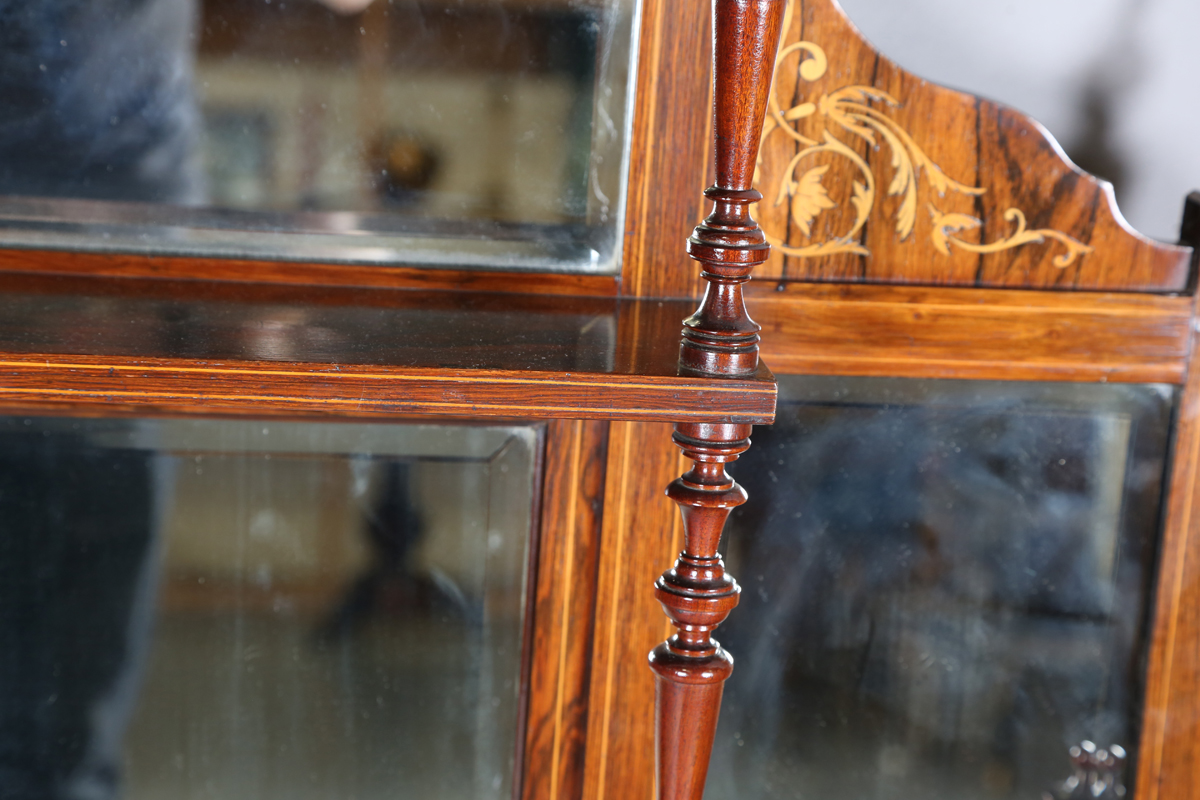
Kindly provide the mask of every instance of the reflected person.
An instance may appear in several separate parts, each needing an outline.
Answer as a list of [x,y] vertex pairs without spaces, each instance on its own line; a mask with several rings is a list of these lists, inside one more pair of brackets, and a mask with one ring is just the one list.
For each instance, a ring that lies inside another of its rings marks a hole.
[[[157,571],[156,534],[169,474],[146,451],[98,447],[63,421],[61,431],[22,430],[18,419],[0,426],[0,797],[9,800],[107,800],[118,795],[121,747],[148,645]],[[204,203],[205,191],[199,148],[202,130],[193,77],[197,6],[190,0],[0,0],[0,195],[189,205]]]
[[0,0],[0,194],[193,204],[203,201],[204,189],[198,147],[201,129],[192,78],[196,7],[191,0]]
[[[155,467],[148,453],[95,447],[78,433],[13,430],[5,428],[0,445],[0,796],[10,800],[107,800],[118,793],[121,739],[134,703],[149,635],[155,585]],[[195,9],[191,0],[56,0],[49,2],[0,0],[0,194],[185,204],[202,202],[204,190],[198,154],[200,124],[191,75]]]

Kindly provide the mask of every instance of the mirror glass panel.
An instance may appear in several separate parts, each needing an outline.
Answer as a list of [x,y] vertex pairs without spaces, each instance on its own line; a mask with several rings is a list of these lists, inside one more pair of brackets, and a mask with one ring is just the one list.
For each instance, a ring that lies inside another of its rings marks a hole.
[[7,418],[0,421],[0,796],[7,798],[239,798],[510,798],[513,791],[537,429],[528,427],[319,424],[277,422]]
[[[1173,393],[1171,387],[788,377],[782,380],[777,424],[753,431],[754,445],[731,471],[754,499],[733,516],[726,544],[727,564],[743,586],[740,604],[718,636],[738,661],[726,686],[707,798],[790,798],[803,794],[831,798],[1056,798],[1121,794],[1137,744],[1145,627],[1156,547]],[[1118,757],[1100,779],[1109,785],[1081,785],[1071,756],[1087,759],[1088,744]]]
[[634,0],[144,0],[56,1],[0,6],[0,241],[2,245],[290,259],[614,272],[627,155]]

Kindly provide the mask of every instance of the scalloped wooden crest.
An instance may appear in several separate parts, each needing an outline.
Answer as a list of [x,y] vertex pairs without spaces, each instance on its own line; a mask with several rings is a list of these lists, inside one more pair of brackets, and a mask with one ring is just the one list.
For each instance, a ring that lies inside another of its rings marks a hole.
[[1117,290],[1180,291],[1187,287],[1191,248],[1155,242],[1132,229],[1117,210],[1110,185],[1073,165],[1047,131],[1032,119],[1000,104],[935,85],[907,73],[869,45],[833,0],[789,0],[754,181],[765,197],[754,213],[773,247],[771,259],[756,271],[756,279],[842,280]]

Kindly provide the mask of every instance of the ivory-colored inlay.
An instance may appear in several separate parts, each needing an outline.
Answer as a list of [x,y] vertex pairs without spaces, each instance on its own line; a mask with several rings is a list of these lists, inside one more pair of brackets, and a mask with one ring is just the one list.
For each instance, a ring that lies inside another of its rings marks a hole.
[[[871,86],[849,85],[820,96],[815,103],[804,101],[785,110],[773,87],[755,173],[755,185],[764,186],[764,201],[779,206],[788,203],[791,219],[804,236],[811,238],[812,223],[822,211],[838,206],[821,182],[830,165],[815,165],[799,171],[821,152],[850,160],[860,177],[852,182],[850,202],[855,210],[855,222],[844,234],[803,245],[789,245],[783,237],[763,226],[768,242],[789,257],[813,257],[849,252],[869,257],[871,251],[861,242],[861,232],[873,209],[877,191],[876,178],[869,164],[839,136],[857,137],[875,149],[881,140],[889,151],[894,172],[885,194],[903,198],[895,216],[895,230],[901,242],[907,240],[914,229],[918,207],[918,186],[922,178],[943,197],[948,192],[974,196],[986,194],[987,187],[972,187],[948,177],[889,114],[869,104],[873,101],[888,108],[898,108],[902,103],[887,93]],[[944,213],[931,203],[927,206],[932,219],[931,240],[938,252],[949,256],[952,246],[978,253],[991,253],[1053,239],[1067,248],[1051,262],[1062,269],[1094,249],[1059,231],[1048,229],[1027,230],[1025,212],[1013,206],[1004,212],[1004,219],[1015,226],[1010,235],[991,242],[977,243],[957,238],[954,234],[981,226],[981,220],[963,213]],[[774,68],[777,78],[787,57],[799,53],[798,76],[801,81],[813,82],[827,74],[828,60],[823,48],[814,42],[800,41],[781,46]],[[787,136],[799,144],[799,150],[780,174],[762,175],[762,156],[771,137]],[[797,123],[816,114],[826,122],[819,141],[800,134]],[[789,0],[784,14],[784,32],[790,29],[796,0]]]

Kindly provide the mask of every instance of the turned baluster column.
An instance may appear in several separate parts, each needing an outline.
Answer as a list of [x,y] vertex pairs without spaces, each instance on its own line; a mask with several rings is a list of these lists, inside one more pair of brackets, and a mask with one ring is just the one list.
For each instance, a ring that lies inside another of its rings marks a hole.
[[751,185],[781,26],[784,0],[713,0],[714,53],[714,146],[717,182],[704,193],[714,203],[713,210],[687,241],[687,253],[699,262],[708,285],[700,308],[684,322],[680,364],[693,371],[721,375],[742,375],[755,372],[758,362],[759,326],[750,319],[744,304],[742,286],[750,277],[751,269],[766,260],[769,250],[764,234],[750,215],[749,205],[763,198]]
[[737,604],[740,587],[726,572],[717,549],[724,525],[732,509],[746,501],[746,492],[725,473],[725,464],[737,459],[749,446],[750,425],[689,423],[677,425],[673,439],[695,465],[667,488],[667,495],[681,507],[685,536],[684,549],[673,567],[656,582],[655,593],[678,632],[650,653],[651,666],[656,675],[656,755],[659,797],[665,800],[699,800],[702,794],[713,742],[724,682],[733,670],[733,659],[710,635]]
[[[678,632],[649,655],[656,678],[656,753],[659,799],[664,800],[701,800],[724,686],[733,668],[733,659],[711,635],[737,604],[740,588],[726,572],[717,549],[727,517],[747,496],[724,469],[750,446],[750,425],[725,423],[679,423],[673,438],[694,466],[667,488],[667,495],[680,506],[684,528],[684,552],[655,585],[656,595]],[[679,366],[688,372],[723,376],[747,375],[758,369],[759,326],[747,314],[741,289],[755,266],[766,260],[770,248],[748,208],[762,197],[751,185],[780,31],[784,0],[714,0],[714,143],[717,182],[704,192],[713,202],[713,211],[689,238],[686,252],[700,263],[708,286],[698,311],[684,321]]]

